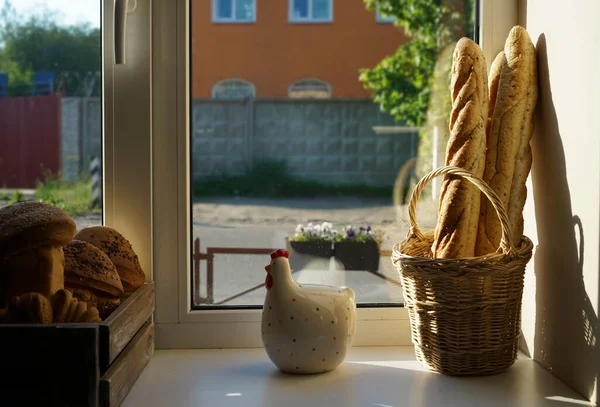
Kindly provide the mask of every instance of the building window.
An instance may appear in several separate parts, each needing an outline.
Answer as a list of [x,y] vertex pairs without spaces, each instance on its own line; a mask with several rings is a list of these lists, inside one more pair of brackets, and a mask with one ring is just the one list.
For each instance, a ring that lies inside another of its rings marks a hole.
[[212,0],[213,12],[213,22],[224,23],[241,23],[256,22],[256,0]]
[[255,97],[256,91],[255,86],[251,83],[242,79],[228,79],[217,83],[213,86],[212,97],[216,99],[242,99]]
[[291,22],[312,23],[329,22],[333,22],[333,0],[289,0],[289,18]]
[[376,21],[379,23],[394,23],[395,21],[395,17],[391,16],[386,16],[382,14],[379,7],[377,7],[376,12]]
[[318,79],[306,78],[308,79],[302,79],[292,84],[288,90],[288,95],[290,98],[309,99],[331,98],[331,86],[327,83]]

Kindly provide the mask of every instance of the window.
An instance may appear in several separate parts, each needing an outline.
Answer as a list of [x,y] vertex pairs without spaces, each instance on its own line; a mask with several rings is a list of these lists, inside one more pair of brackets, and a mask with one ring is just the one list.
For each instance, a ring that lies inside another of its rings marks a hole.
[[256,22],[256,0],[212,0],[213,8],[213,22],[238,23]]
[[288,92],[288,96],[291,98],[327,98],[331,97],[331,88],[329,84],[323,81],[316,79],[302,79],[290,85]]
[[[359,307],[356,346],[410,344],[410,332],[396,273],[389,261],[389,250],[407,231],[394,228],[395,210],[389,203],[396,174],[416,149],[416,138],[409,131],[375,134],[374,128],[397,125],[396,120],[379,111],[356,77],[360,67],[372,66],[372,62],[332,63],[330,41],[338,42],[319,33],[288,44],[286,52],[274,52],[268,40],[278,36],[270,30],[232,41],[228,34],[200,27],[192,16],[199,11],[196,0],[154,0],[153,7],[154,24],[162,28],[153,32],[152,55],[161,55],[152,64],[152,154],[151,179],[140,163],[129,176],[144,185],[147,178],[152,180],[152,217],[145,221],[127,205],[124,212],[133,218],[120,221],[140,227],[137,237],[142,241],[144,226],[151,224],[152,265],[157,297],[156,315],[157,347],[260,347],[261,304],[264,298],[264,261],[271,249],[291,246],[288,238],[295,234],[297,223],[331,221],[338,230],[350,223],[357,227],[389,228],[390,233],[384,238],[378,270],[352,270],[334,255],[294,251],[294,278],[300,281],[349,285],[356,290]],[[261,97],[242,100],[213,100],[212,87],[225,75],[234,78],[251,77],[254,85],[261,88]],[[287,98],[290,84],[296,78],[330,78],[335,98],[312,100]],[[498,9],[482,8],[483,21],[494,19],[493,32],[482,23],[482,44],[487,44],[486,57],[501,48],[514,19],[498,17]],[[382,190],[370,189],[371,196],[346,199],[357,190],[356,179],[370,185],[381,182]],[[132,202],[147,198],[145,190],[136,191],[135,185],[122,186],[119,179],[118,190],[130,192]],[[129,147],[145,146],[148,141],[139,137]],[[364,48],[353,46],[353,56],[366,52]],[[322,72],[335,69],[335,76]],[[390,44],[392,51],[400,44]]]
[[391,16],[384,16],[380,11],[379,7],[377,7],[376,10],[376,21],[379,23],[394,23],[395,21],[395,17]]
[[291,22],[311,22],[315,23],[328,22],[333,22],[333,0],[289,0],[289,18]]
[[48,2],[48,6],[31,7],[21,2],[0,2],[0,73],[0,188],[0,207],[20,201],[40,200],[60,207],[76,221],[78,230],[103,223],[103,111],[101,4],[101,0],[82,0],[75,6],[57,2]]
[[242,79],[228,79],[218,83],[213,86],[212,97],[216,99],[243,99],[253,97],[255,96],[255,88],[253,84]]

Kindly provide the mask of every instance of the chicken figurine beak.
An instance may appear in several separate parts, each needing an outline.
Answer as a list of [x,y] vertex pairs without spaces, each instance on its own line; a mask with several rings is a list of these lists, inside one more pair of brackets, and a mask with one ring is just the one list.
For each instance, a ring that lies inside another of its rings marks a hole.
[[271,266],[270,264],[266,266],[265,267],[265,271],[268,273],[272,272],[271,271]]

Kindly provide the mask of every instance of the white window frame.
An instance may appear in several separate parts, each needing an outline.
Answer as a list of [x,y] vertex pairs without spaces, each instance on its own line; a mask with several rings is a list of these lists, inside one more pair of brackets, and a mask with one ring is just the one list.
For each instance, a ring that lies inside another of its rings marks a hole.
[[334,0],[329,0],[329,18],[313,18],[312,16],[313,4],[314,0],[308,0],[308,17],[294,17],[294,0],[288,0],[288,7],[289,23],[296,23],[332,23],[334,19]]
[[332,89],[331,85],[327,82],[317,78],[307,77],[309,78],[303,78],[296,81],[291,84],[288,88],[288,98],[292,98],[291,94],[294,89],[294,87],[301,86],[303,82],[304,83],[312,82],[314,83],[318,83],[323,86],[327,88],[328,98],[332,98]]
[[379,23],[385,24],[394,23],[395,21],[395,17],[386,17],[381,14],[379,6],[377,6],[376,9],[376,22]]
[[[231,83],[238,82],[236,83],[242,84],[251,88],[251,95],[247,97],[252,98],[256,96],[256,87],[253,83],[241,78],[228,78],[218,82],[213,85],[211,94],[214,99],[224,100],[223,98],[217,98],[216,95],[218,86],[227,85]],[[239,100],[239,98],[225,98],[225,100],[234,100]]]
[[[128,17],[127,65],[113,66],[112,1],[105,1],[103,38],[104,62],[104,172],[105,190],[104,222],[119,229],[131,240],[149,277],[154,279],[156,291],[156,348],[229,348],[262,347],[260,336],[261,310],[219,310],[191,311],[191,282],[190,189],[189,108],[190,104],[189,67],[189,0],[153,0],[150,13],[150,0],[138,0],[138,10]],[[355,346],[381,346],[412,345],[407,310],[403,308],[359,308]],[[517,23],[517,0],[482,0],[480,38],[488,64],[502,47],[510,28]]]
[[218,2],[221,0],[212,0],[211,4],[212,10],[212,22],[220,24],[220,23],[235,24],[248,24],[255,23],[257,19],[257,13],[256,0],[252,0],[253,2],[253,14],[251,20],[239,20],[235,18],[236,4],[236,0],[232,0],[232,18],[223,18],[218,16]]

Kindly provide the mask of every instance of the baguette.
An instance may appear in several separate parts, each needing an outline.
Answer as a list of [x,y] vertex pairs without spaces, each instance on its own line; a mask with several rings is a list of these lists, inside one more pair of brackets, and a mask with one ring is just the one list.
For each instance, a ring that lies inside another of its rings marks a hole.
[[[449,127],[450,135],[446,151],[445,164],[460,167],[481,178],[484,172],[486,141],[485,130],[488,113],[488,99],[487,68],[483,54],[479,46],[469,38],[462,38],[457,44],[453,57],[451,86],[452,108]],[[454,176],[445,176],[442,185],[438,212],[438,220],[434,233],[432,253],[435,258],[461,258],[474,256],[480,212],[481,193],[470,181]]]
[[[523,232],[523,210],[527,194],[526,183],[532,164],[532,156],[530,142],[533,132],[533,113],[538,97],[537,70],[534,46],[527,32],[523,27],[515,26],[508,35],[503,52],[499,53],[491,67],[489,80],[490,88],[490,116],[487,132],[487,147],[485,170],[483,178],[498,195],[507,211],[512,240],[516,245],[520,245]],[[497,251],[501,238],[501,225],[495,210],[489,201],[485,200],[482,204],[476,243],[476,256],[484,255]]]

